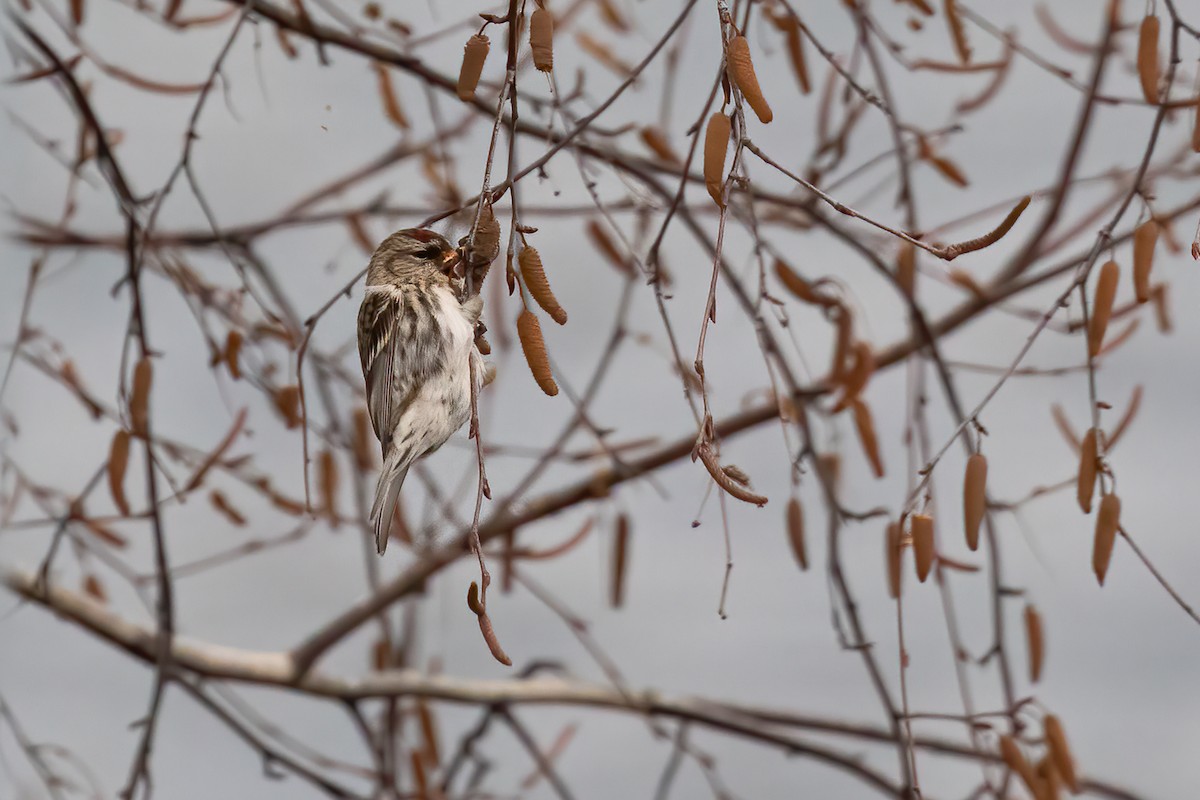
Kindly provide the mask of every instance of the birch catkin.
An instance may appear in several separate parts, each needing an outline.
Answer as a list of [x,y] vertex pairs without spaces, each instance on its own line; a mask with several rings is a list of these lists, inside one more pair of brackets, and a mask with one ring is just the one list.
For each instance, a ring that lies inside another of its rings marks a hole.
[[1158,50],[1159,30],[1159,19],[1153,15],[1147,15],[1140,24],[1137,57],[1137,67],[1143,95],[1147,103],[1157,104],[1159,100],[1158,94],[1159,76],[1160,67]]
[[1096,428],[1090,428],[1085,435],[1080,446],[1080,461],[1077,480],[1077,498],[1079,506],[1084,513],[1090,513],[1091,509],[1097,470],[1098,452],[1098,436]]
[[1120,523],[1120,515],[1121,505],[1120,500],[1113,492],[1101,498],[1096,524],[1093,553],[1093,569],[1099,583],[1103,585],[1110,563],[1116,536]]
[[464,48],[464,54],[457,85],[457,93],[460,100],[467,101],[474,99],[475,93],[490,46],[489,38],[483,34],[475,34],[468,41]]
[[1061,721],[1053,714],[1047,714],[1043,721],[1045,737],[1055,770],[1063,779],[1067,786],[1073,794],[1078,794],[1081,789],[1070,750]]
[[525,284],[530,294],[542,309],[546,311],[554,321],[561,325],[565,324],[567,320],[567,314],[557,300],[548,283],[538,251],[533,246],[528,246],[523,249],[518,257],[518,261]]
[[712,115],[707,124],[704,147],[703,171],[707,190],[719,207],[724,208],[723,189],[726,154],[731,128],[729,117],[717,111]]
[[133,434],[145,438],[148,432],[149,420],[149,394],[152,382],[153,370],[152,364],[148,358],[141,358],[135,368],[130,403],[130,412]]
[[773,114],[761,91],[753,65],[747,40],[741,34],[728,41],[727,56],[730,73],[736,85],[761,122],[765,124],[772,122]]
[[802,506],[797,498],[792,497],[787,504],[786,521],[789,540],[795,556],[802,570],[808,570],[808,564],[804,531],[804,520]]
[[882,478],[884,474],[884,466],[882,461],[872,417],[869,409],[862,400],[855,398],[850,404],[852,409],[857,432],[864,451],[871,464],[872,470],[876,478]]
[[525,358],[536,381],[543,392],[549,396],[556,396],[559,390],[551,374],[547,352],[539,323],[535,315],[525,309],[520,312],[517,322],[518,335]]
[[1096,284],[1092,313],[1089,323],[1088,338],[1090,355],[1094,357],[1099,354],[1111,314],[1119,277],[1119,266],[1113,261],[1108,261],[1101,268]]
[[925,582],[932,568],[935,553],[933,520],[931,516],[924,514],[917,514],[912,516],[911,530],[917,576],[920,582]]
[[986,457],[981,453],[975,453],[968,458],[964,480],[964,521],[966,542],[971,551],[977,550],[979,542],[979,531],[986,509],[986,482],[988,466]]
[[1032,683],[1038,683],[1041,674],[1044,660],[1044,634],[1040,614],[1033,605],[1026,605],[1024,612],[1024,621],[1026,632],[1030,679]]
[[902,534],[900,522],[890,522],[886,528],[885,543],[885,560],[887,571],[887,579],[890,598],[898,599],[901,593],[902,579],[901,561],[902,549]]
[[533,13],[530,20],[530,42],[533,60],[536,68],[543,72],[551,72],[553,68],[553,29],[554,23],[552,13],[544,8],[538,8]]
[[130,450],[130,437],[127,431],[120,429],[115,434],[111,444],[109,459],[107,465],[107,474],[110,492],[114,502],[122,516],[129,516],[130,508],[124,492],[124,483]]
[[1150,275],[1153,264],[1154,253],[1159,233],[1159,225],[1155,220],[1151,219],[1140,225],[1135,229],[1133,238],[1134,284],[1137,303],[1145,303],[1150,299],[1151,291]]

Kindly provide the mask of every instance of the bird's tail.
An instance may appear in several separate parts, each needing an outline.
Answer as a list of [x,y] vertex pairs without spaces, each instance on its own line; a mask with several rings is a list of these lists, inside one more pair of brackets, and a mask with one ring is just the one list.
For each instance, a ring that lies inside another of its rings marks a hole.
[[386,458],[377,484],[375,497],[370,515],[370,520],[375,532],[377,551],[381,555],[385,552],[392,522],[401,488],[411,464],[411,460],[402,458],[396,447]]

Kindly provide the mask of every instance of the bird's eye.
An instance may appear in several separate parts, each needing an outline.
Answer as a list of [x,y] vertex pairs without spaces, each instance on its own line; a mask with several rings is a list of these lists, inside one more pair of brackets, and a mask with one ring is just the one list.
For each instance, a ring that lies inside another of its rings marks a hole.
[[435,244],[427,247],[420,251],[419,250],[418,256],[422,258],[431,260],[439,258],[442,253],[442,249]]

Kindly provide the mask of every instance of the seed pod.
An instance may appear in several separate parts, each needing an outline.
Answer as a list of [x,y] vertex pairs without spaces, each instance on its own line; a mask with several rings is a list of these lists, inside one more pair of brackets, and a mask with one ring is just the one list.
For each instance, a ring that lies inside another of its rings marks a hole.
[[796,558],[802,570],[807,570],[808,564],[804,534],[804,522],[802,506],[797,498],[792,497],[787,504],[786,521],[789,540]]
[[626,567],[628,552],[628,543],[630,524],[627,515],[619,514],[617,521],[613,545],[612,568],[610,590],[610,603],[613,608],[621,607],[623,600]]
[[1081,510],[1085,513],[1090,513],[1091,509],[1097,470],[1098,454],[1098,431],[1094,428],[1090,428],[1085,435],[1080,445],[1080,460],[1077,483],[1077,499]]
[[545,8],[538,8],[533,13],[530,20],[530,41],[533,60],[536,68],[543,72],[551,72],[553,68],[553,33],[554,25],[553,14]]
[[891,522],[887,525],[885,539],[885,551],[889,596],[897,600],[901,594],[902,580],[901,559],[902,555],[902,534],[900,522]]
[[518,335],[526,360],[535,379],[542,391],[549,396],[557,396],[558,388],[551,374],[547,353],[539,322],[534,314],[523,308],[517,320]]
[[523,279],[530,294],[536,301],[540,307],[548,313],[554,321],[561,325],[566,323],[567,315],[565,311],[559,304],[551,289],[545,274],[538,251],[533,246],[526,246],[517,257]]
[[1100,585],[1103,585],[1110,563],[1116,536],[1120,523],[1121,502],[1115,494],[1111,493],[1106,495],[1101,499],[1096,523],[1093,553],[1093,569]]
[[884,467],[878,446],[878,442],[869,408],[862,400],[855,398],[851,403],[855,424],[859,438],[865,453],[871,464],[873,473],[876,478],[882,478],[884,474]]
[[491,345],[484,334],[482,333],[476,335],[475,340],[476,349],[483,355],[490,355],[492,351]]
[[1092,357],[1099,354],[1111,314],[1119,276],[1119,266],[1113,261],[1108,261],[1102,266],[1096,283],[1094,299],[1088,334],[1089,351]]
[[1047,713],[1043,721],[1045,736],[1052,761],[1057,772],[1064,780],[1071,792],[1077,794],[1081,789],[1063,727],[1056,715]]
[[149,394],[152,382],[153,368],[149,358],[141,358],[135,368],[130,403],[130,411],[133,434],[142,437],[147,436],[149,420]]
[[933,565],[935,550],[933,521],[931,516],[924,514],[916,514],[912,517],[911,530],[917,576],[920,582],[925,582]]
[[1139,31],[1139,38],[1137,54],[1137,67],[1143,95],[1147,103],[1157,104],[1159,100],[1159,73],[1160,67],[1158,50],[1159,30],[1159,19],[1153,15],[1148,15],[1142,20]]
[[1154,253],[1159,231],[1158,223],[1151,219],[1140,225],[1135,229],[1133,238],[1134,278],[1135,295],[1138,303],[1146,303],[1150,297],[1150,275],[1153,264]]
[[1008,735],[1003,735],[1000,740],[1000,755],[1005,764],[1011,769],[1018,774],[1034,797],[1038,797],[1038,783],[1031,766],[1012,737]]
[[640,136],[644,144],[662,160],[675,165],[681,164],[681,160],[671,147],[667,138],[663,132],[657,128],[647,126],[640,129]]
[[589,238],[598,251],[619,271],[626,275],[633,275],[633,267],[599,221],[590,219],[585,229]]
[[464,49],[464,54],[457,85],[457,94],[462,101],[470,101],[475,98],[475,93],[490,46],[488,36],[481,34],[476,34],[469,39]]
[[723,191],[725,161],[728,143],[731,133],[730,118],[717,111],[710,118],[706,128],[703,169],[706,188],[719,207],[724,208]]
[[337,524],[337,511],[336,506],[339,478],[335,456],[331,450],[323,450],[320,454],[318,463],[319,483],[322,508],[330,522]]
[[241,378],[240,362],[240,352],[243,340],[241,333],[235,329],[228,332],[225,348],[223,353],[223,357],[231,376],[235,381]]
[[964,519],[966,543],[971,551],[976,551],[979,543],[979,531],[986,509],[986,481],[988,466],[986,457],[981,453],[975,453],[968,458],[964,480]]
[[115,504],[122,516],[129,516],[130,508],[124,492],[124,482],[128,461],[130,445],[130,437],[127,431],[121,429],[116,432],[112,441],[107,467],[107,474],[110,492]]
[[1036,800],[1060,800],[1061,794],[1062,781],[1054,765],[1048,752],[1042,758],[1038,760],[1034,768],[1040,783],[1040,788]]
[[1044,658],[1044,636],[1041,618],[1039,613],[1033,605],[1029,604],[1024,608],[1024,620],[1026,632],[1030,679],[1032,683],[1038,683],[1041,674]]
[[747,40],[740,34],[729,41],[727,51],[727,59],[730,73],[738,88],[761,122],[765,124],[772,122],[773,114],[761,91],[754,69]]

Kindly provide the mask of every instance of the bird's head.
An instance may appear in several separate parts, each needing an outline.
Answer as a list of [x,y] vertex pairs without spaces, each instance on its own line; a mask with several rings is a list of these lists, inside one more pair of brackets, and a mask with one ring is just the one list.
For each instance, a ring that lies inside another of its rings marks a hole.
[[460,259],[458,252],[443,236],[427,229],[403,229],[388,236],[377,248],[371,258],[367,272],[367,285],[379,285],[415,283],[444,280],[448,281]]

